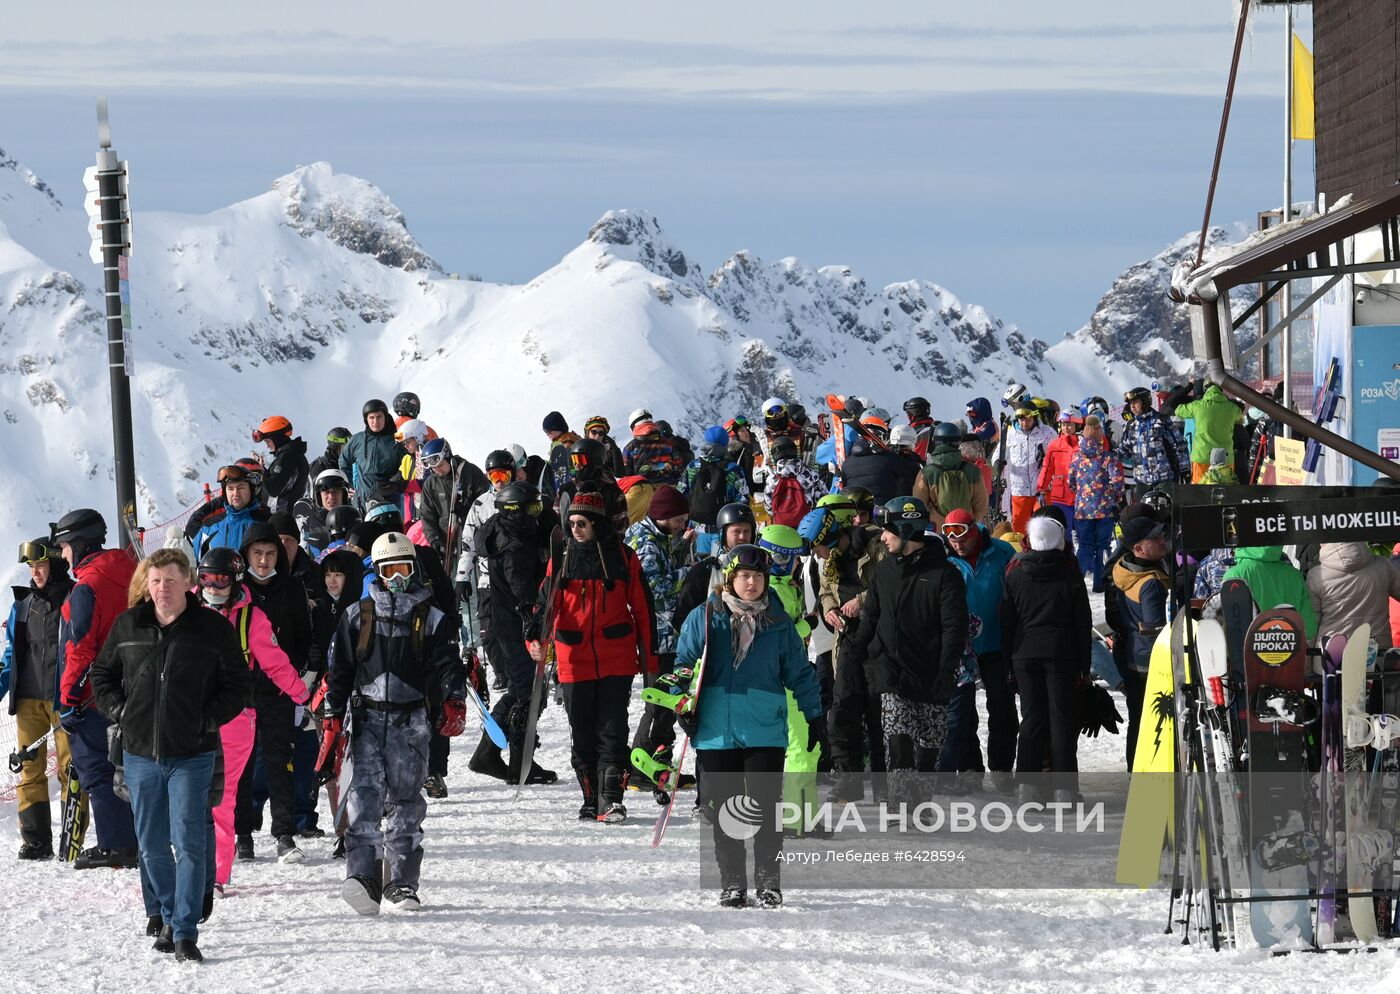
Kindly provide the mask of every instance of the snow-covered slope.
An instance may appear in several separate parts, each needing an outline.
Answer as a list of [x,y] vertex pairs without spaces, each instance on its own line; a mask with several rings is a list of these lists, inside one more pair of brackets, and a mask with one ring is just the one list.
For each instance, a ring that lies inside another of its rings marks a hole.
[[[559,264],[522,287],[455,280],[413,240],[401,212],[374,186],[317,162],[280,178],[263,194],[200,217],[137,210],[132,279],[136,376],[133,393],[140,514],[149,523],[192,503],[219,466],[250,451],[250,429],[268,413],[288,415],[314,452],[334,423],[358,428],[361,402],[411,388],[424,398],[424,417],[470,456],[515,440],[537,450],[542,414],[557,407],[576,425],[595,412],[621,422],[626,411],[643,403],[685,432],[756,407],[766,395],[800,398],[811,407],[828,391],[866,394],[893,408],[915,392],[933,398],[936,411],[959,412],[974,394],[998,395],[1012,378],[1049,392],[1065,372],[1046,360],[1047,346],[933,283],[914,281],[874,289],[845,267],[812,268],[792,258],[769,263],[741,251],[710,272],[670,242],[657,219],[642,211],[609,211]],[[86,218],[60,204],[41,180],[0,151],[0,434],[12,471],[0,478],[0,542],[7,546],[38,533],[63,510],[79,505],[112,507],[109,406],[98,269],[86,259]]]
[[[1182,261],[1194,260],[1199,241],[1199,231],[1187,233],[1153,257],[1129,267],[1113,283],[1098,304],[1089,322],[1049,349],[1046,355],[1064,375],[1062,381],[1067,387],[1079,372],[1088,372],[1084,386],[1110,378],[1116,393],[1156,380],[1164,385],[1180,381],[1192,374],[1193,359],[1187,306],[1172,301],[1168,295],[1173,271]],[[1206,260],[1222,253],[1248,234],[1239,224],[1230,228],[1212,227],[1207,233]],[[1238,313],[1257,298],[1257,287],[1243,287],[1232,294],[1232,305]],[[1066,396],[1082,397],[1088,394],[1066,390]]]

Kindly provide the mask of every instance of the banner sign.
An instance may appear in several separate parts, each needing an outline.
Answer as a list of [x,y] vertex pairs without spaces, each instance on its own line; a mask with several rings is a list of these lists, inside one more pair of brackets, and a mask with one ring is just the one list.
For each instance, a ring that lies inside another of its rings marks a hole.
[[1377,490],[1369,490],[1369,496],[1340,499],[1283,501],[1186,507],[1176,509],[1184,548],[1194,550],[1220,548],[1362,541],[1393,543],[1400,540],[1400,494],[1379,496]]

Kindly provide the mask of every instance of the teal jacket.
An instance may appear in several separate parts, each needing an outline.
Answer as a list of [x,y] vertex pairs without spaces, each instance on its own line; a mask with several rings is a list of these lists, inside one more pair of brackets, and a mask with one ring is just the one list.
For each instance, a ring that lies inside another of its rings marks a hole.
[[[757,635],[741,665],[735,667],[730,613],[718,596],[710,596],[709,655],[705,663],[697,709],[698,728],[692,745],[699,750],[772,747],[785,748],[788,741],[788,712],[786,691],[790,690],[804,716],[811,719],[822,714],[820,685],[814,667],[808,662],[806,650],[778,597],[769,591],[769,624]],[[682,627],[677,646],[677,666],[696,664],[703,654],[706,640],[704,604],[693,609]]]

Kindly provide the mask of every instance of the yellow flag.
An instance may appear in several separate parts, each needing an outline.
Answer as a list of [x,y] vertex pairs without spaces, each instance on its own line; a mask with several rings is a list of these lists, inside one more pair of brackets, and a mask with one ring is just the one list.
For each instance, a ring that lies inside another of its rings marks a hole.
[[1293,95],[1291,129],[1292,138],[1296,140],[1315,140],[1315,118],[1313,57],[1296,33],[1292,36],[1293,54]]

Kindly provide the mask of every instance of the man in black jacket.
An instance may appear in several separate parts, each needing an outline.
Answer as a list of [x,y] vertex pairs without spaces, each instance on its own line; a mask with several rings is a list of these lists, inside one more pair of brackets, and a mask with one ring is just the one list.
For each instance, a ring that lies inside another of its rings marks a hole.
[[[455,622],[432,604],[429,593],[414,580],[417,564],[412,545],[404,534],[392,531],[375,539],[371,554],[375,571],[368,597],[348,607],[339,621],[329,676],[323,735],[331,745],[340,734],[347,708],[353,724],[348,747],[354,769],[347,799],[346,876],[341,896],[361,915],[378,915],[383,899],[395,910],[418,910],[421,906],[417,893],[422,859],[422,824],[427,808],[423,794],[430,725],[449,737],[460,735],[466,726],[465,669],[455,649]],[[382,849],[383,877],[375,864]]]
[[[17,747],[36,745],[52,729],[62,790],[66,792],[67,778],[62,776],[70,761],[68,739],[58,718],[59,634],[62,606],[75,583],[57,549],[49,546],[47,536],[20,545],[19,560],[29,566],[31,581],[28,586],[13,588],[14,602],[7,625],[8,636],[0,671],[0,699],[9,692],[9,712],[16,720]],[[17,793],[21,845],[17,857],[22,860],[44,860],[53,856],[46,745],[41,745],[32,759],[23,765]],[[86,794],[81,800],[86,814]]]
[[871,691],[880,696],[889,780],[890,803],[926,801],[912,772],[933,773],[946,732],[947,705],[955,686],[957,669],[969,635],[965,584],[958,569],[950,563],[941,536],[925,534],[930,525],[925,503],[913,497],[898,497],[885,504],[882,540],[889,554],[878,562],[862,608],[859,628],[849,644],[852,663],[864,663]]
[[[508,688],[497,700],[492,713],[509,737],[510,765],[500,762],[499,750],[485,755],[480,748],[468,768],[493,776],[501,776],[513,783],[519,780],[535,665],[525,646],[525,625],[534,622],[534,607],[545,572],[553,521],[552,513],[547,514],[539,491],[530,483],[511,483],[496,493],[495,501],[497,513],[482,526],[477,537],[478,553],[486,559],[491,590],[491,626],[495,645],[503,659]],[[558,774],[535,763],[525,773],[525,783],[556,783]]]
[[159,549],[138,568],[145,574],[146,602],[120,614],[89,673],[99,707],[121,727],[125,782],[130,791],[144,879],[159,902],[164,926],[153,948],[191,962],[203,959],[196,942],[206,888],[209,797],[221,727],[244,709],[251,690],[251,675],[234,628],[218,612],[203,609],[189,589],[195,581],[188,560],[180,549]]
[[862,436],[854,442],[846,459],[839,469],[845,487],[862,486],[872,493],[877,504],[883,504],[900,495],[912,493],[920,466],[890,450],[880,448]]
[[[462,537],[463,524],[467,513],[476,499],[490,489],[490,483],[486,475],[479,467],[454,453],[444,438],[428,440],[422,450],[420,460],[427,473],[423,480],[418,512],[423,525],[424,538],[449,570],[455,569],[456,552]],[[453,549],[447,547],[449,534],[453,537]]]
[[[254,678],[254,703],[257,713],[256,732],[257,746],[253,759],[245,767],[239,782],[235,826],[241,857],[252,851],[252,834],[261,829],[263,802],[271,800],[272,833],[277,843],[278,860],[282,862],[299,862],[304,858],[296,842],[296,798],[293,774],[290,770],[295,732],[305,723],[305,713],[259,669]],[[308,595],[305,586],[291,574],[286,554],[275,527],[269,523],[256,523],[247,529],[240,552],[247,564],[246,578],[254,601],[265,612],[278,642],[294,668],[301,674],[307,674],[313,636]]]

